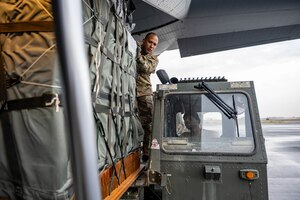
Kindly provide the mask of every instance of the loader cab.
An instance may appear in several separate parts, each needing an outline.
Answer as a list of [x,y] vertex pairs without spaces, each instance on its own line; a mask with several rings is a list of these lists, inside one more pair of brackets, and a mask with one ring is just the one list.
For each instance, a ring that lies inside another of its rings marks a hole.
[[266,169],[267,159],[260,122],[253,81],[241,82],[229,82],[223,78],[202,79],[192,80],[182,80],[175,84],[158,84],[155,96],[155,104],[152,142],[159,143],[151,146],[151,158],[149,168],[149,183],[159,184],[161,188],[163,199],[268,199],[267,178],[267,173]]

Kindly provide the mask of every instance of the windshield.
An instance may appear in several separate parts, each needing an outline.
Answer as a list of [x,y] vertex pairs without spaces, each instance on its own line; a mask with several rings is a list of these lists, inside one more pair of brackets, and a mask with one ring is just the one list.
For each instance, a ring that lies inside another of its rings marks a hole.
[[166,96],[164,103],[164,126],[163,149],[168,152],[194,152],[217,153],[251,153],[254,149],[254,145],[253,134],[250,116],[247,96],[242,93],[224,93],[218,95],[224,102],[236,110],[237,114],[237,119],[229,118],[214,104],[203,94],[170,94]]

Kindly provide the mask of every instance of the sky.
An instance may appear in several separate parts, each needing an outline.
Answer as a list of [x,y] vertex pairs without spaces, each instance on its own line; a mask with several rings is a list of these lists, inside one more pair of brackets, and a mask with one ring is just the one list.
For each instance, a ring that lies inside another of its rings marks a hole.
[[[272,117],[300,117],[300,39],[287,41],[232,50],[182,58],[180,56],[179,50],[166,51],[159,56],[159,64],[157,69],[164,69],[168,73],[169,77],[188,78],[219,76],[224,77],[230,81],[254,81],[260,116],[261,118]],[[155,73],[151,77],[154,90],[157,84],[161,84]]]

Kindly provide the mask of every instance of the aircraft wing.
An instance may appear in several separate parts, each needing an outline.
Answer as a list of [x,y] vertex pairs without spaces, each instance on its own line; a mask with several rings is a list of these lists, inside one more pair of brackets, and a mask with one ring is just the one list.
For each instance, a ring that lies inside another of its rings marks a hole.
[[251,46],[300,38],[300,0],[185,0],[179,1],[173,0],[132,0],[136,8],[133,14],[133,23],[135,23],[135,27],[131,34],[138,40],[142,40],[147,32],[151,31],[156,32],[159,36],[160,41],[156,53],[159,54],[166,50],[179,49],[182,57],[233,49]]

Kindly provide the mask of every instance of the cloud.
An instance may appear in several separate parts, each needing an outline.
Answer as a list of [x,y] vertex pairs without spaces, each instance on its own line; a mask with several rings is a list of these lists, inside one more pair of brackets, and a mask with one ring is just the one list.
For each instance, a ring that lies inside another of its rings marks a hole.
[[[254,80],[254,83],[261,117],[273,117],[271,116],[285,117],[300,116],[300,107],[298,102],[300,102],[300,81],[298,81],[300,73],[300,40],[293,40],[289,41],[244,48],[238,49],[208,54],[189,57],[185,58],[180,58],[179,50],[165,51],[159,58],[160,62],[157,69],[165,69],[168,73],[170,77],[174,76],[179,78],[215,76],[224,76],[230,81]],[[154,85],[160,83],[155,74],[151,78]]]

